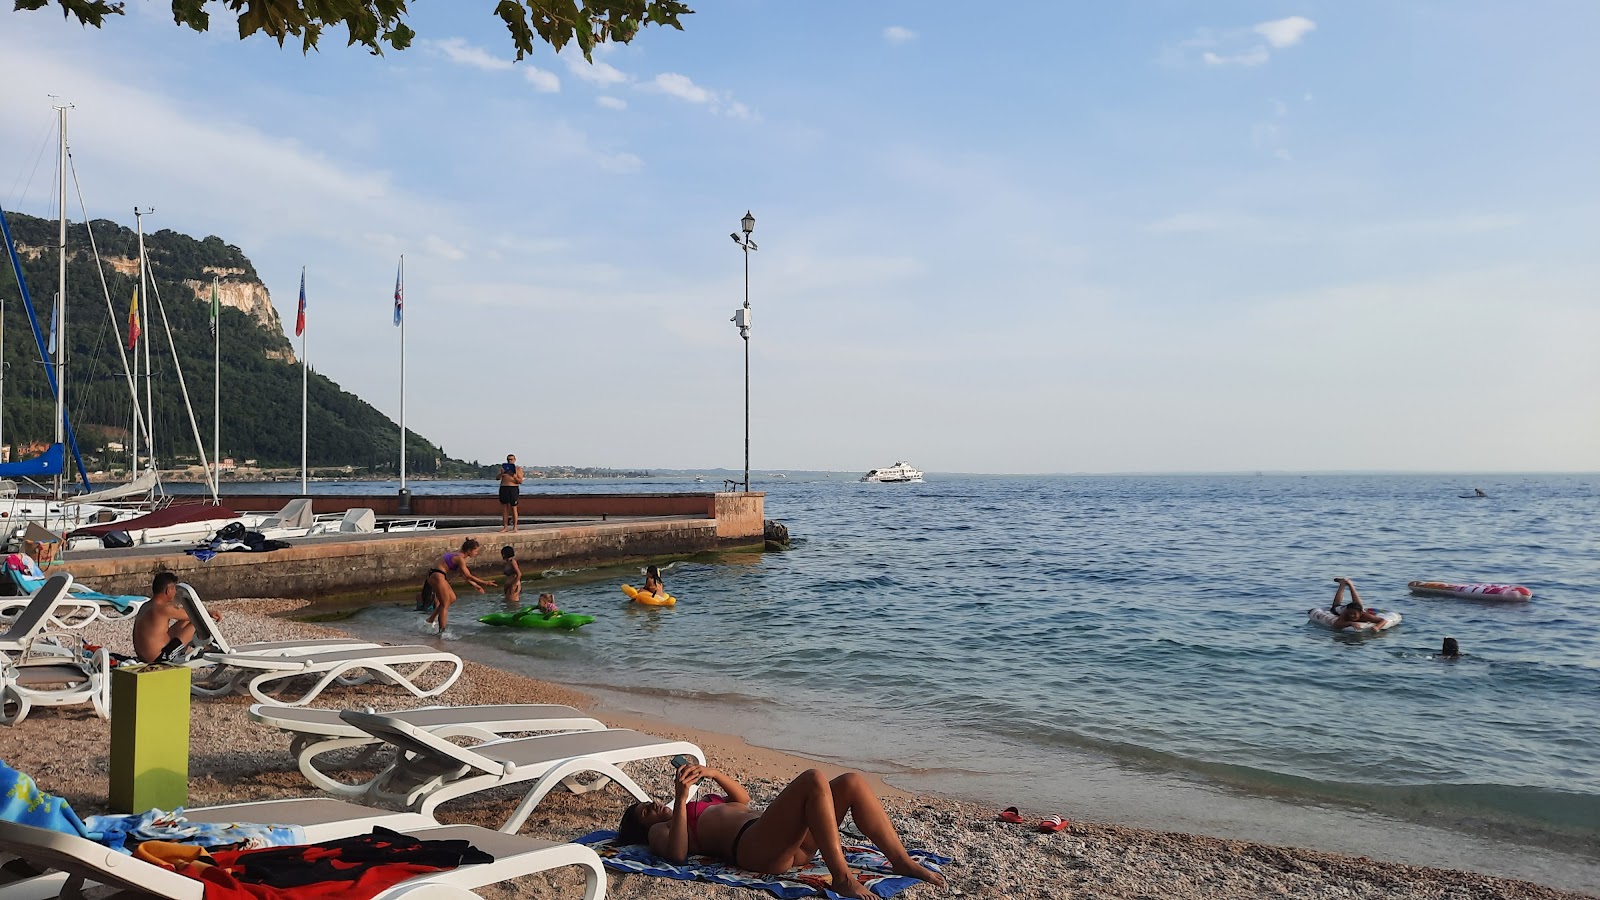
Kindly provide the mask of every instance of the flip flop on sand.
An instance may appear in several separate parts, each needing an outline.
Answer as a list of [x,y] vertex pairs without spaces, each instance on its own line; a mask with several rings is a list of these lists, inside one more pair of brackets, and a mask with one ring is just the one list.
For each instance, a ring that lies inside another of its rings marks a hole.
[[997,820],[1003,822],[1019,824],[1025,821],[1019,812],[1017,807],[1012,806],[1005,809],[997,816]]
[[1046,833],[1058,833],[1068,828],[1070,823],[1059,816],[1053,816],[1040,822],[1037,827],[1038,831]]

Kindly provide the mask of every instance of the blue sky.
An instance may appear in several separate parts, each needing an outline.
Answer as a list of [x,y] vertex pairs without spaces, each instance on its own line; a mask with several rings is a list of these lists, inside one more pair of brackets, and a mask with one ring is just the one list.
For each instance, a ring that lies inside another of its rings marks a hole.
[[1586,37],[1600,30],[1600,8],[1588,2],[1019,3],[981,19],[969,4],[738,1],[701,4],[681,32],[653,29],[586,62],[542,51],[517,64],[488,1],[416,4],[417,46],[379,58],[343,47],[336,31],[310,57],[259,38],[240,43],[221,14],[207,36],[173,26],[162,3],[131,0],[128,15],[95,32],[46,13],[0,12],[0,44],[10,80],[0,103],[0,188],[9,207],[48,215],[48,186],[28,178],[55,92],[74,102],[73,148],[92,214],[125,220],[135,203],[158,208],[150,226],[225,237],[250,255],[291,324],[300,266],[308,266],[312,365],[395,416],[396,335],[388,311],[397,254],[407,253],[409,424],[461,457],[631,467],[741,466],[743,349],[729,318],[743,296],[743,261],[727,236],[748,208],[757,216],[752,272],[753,468],[863,470],[903,458],[931,471],[1594,470],[1600,451],[1596,222],[1600,209],[1600,65]]

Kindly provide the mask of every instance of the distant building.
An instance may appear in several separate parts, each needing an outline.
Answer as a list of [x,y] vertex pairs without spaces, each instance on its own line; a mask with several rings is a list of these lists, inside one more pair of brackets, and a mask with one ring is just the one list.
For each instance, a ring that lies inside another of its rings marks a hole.
[[106,451],[112,453],[118,453],[125,452],[125,447],[122,443],[116,442],[106,442],[105,447]]

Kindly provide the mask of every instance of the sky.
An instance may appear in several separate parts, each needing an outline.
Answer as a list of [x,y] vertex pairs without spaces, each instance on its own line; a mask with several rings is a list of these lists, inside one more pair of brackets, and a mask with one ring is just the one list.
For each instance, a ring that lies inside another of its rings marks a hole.
[[158,0],[133,0],[100,31],[47,12],[0,11],[0,197],[9,209],[50,216],[51,93],[74,104],[69,134],[90,213],[130,224],[134,205],[156,208],[146,226],[221,237],[251,257],[291,331],[300,269],[308,270],[308,358],[316,369],[398,418],[399,332],[391,323],[396,260],[406,254],[406,424],[461,458],[630,468],[743,466],[745,348],[730,318],[745,296],[745,258],[729,238],[747,209],[757,218],[749,264],[751,468],[864,470],[904,459],[925,470],[1004,473],[1299,470],[1592,471],[1600,467],[1600,253],[1600,56],[1592,52],[1600,6],[1589,1],[1016,2],[981,17],[969,3],[701,0],[681,31],[650,28],[585,60],[543,47],[519,63],[489,0],[412,4],[416,45],[378,57],[347,46],[334,28],[311,55],[258,36],[243,42],[220,8],[207,35],[176,26]]

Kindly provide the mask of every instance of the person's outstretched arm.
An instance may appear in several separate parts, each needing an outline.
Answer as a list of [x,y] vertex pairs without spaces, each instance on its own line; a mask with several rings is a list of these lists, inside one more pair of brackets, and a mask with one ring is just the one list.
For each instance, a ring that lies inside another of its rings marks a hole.
[[751,800],[749,793],[742,785],[731,777],[713,768],[707,767],[699,767],[703,777],[708,777],[713,780],[729,802],[748,804]]
[[476,587],[479,592],[484,592],[491,583],[472,574],[469,569],[465,555],[460,558],[458,565],[463,576],[466,581]]

